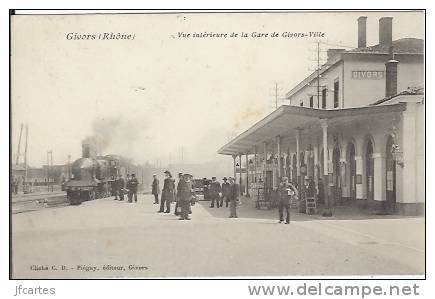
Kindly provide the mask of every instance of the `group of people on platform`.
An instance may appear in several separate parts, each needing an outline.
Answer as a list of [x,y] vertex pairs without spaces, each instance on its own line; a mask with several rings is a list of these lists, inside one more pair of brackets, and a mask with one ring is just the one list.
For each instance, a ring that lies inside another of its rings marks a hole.
[[[159,181],[156,175],[153,175],[152,192],[154,196],[154,204],[160,204],[159,213],[171,213],[171,203],[176,202],[174,214],[180,216],[179,220],[190,220],[189,214],[192,214],[191,206],[195,205],[196,197],[192,184],[192,174],[179,173],[177,187],[171,173],[168,171],[164,171],[165,176],[160,203],[159,202],[159,196],[160,192]],[[212,181],[210,185],[211,207],[212,209],[216,205],[217,208],[222,207],[225,200],[226,207],[230,206],[230,218],[238,218],[236,210],[238,202],[239,186],[235,182],[234,178],[223,178],[224,183],[220,184],[216,179],[216,177],[212,177]]]
[[[171,213],[171,203],[175,203],[175,208],[174,215],[179,216],[179,220],[191,220],[190,216],[192,212],[191,206],[195,205],[196,197],[192,183],[192,175],[187,173],[179,173],[177,184],[170,171],[164,171],[165,177],[161,194],[161,199],[159,202],[160,188],[160,183],[156,174],[153,175],[152,190],[154,197],[154,204],[161,205],[157,213]],[[211,202],[209,208],[219,208],[224,206],[230,209],[230,218],[238,218],[237,213],[237,207],[239,203],[239,197],[240,191],[239,186],[233,177],[225,178],[224,176],[222,184],[218,181],[216,177],[213,177],[209,187]],[[277,189],[278,201],[279,224],[285,221],[286,225],[290,223],[290,212],[291,198],[300,196],[297,188],[294,184],[290,183],[288,177],[282,177],[279,185]],[[137,202],[137,180],[133,174],[127,181],[126,187],[129,191],[129,203],[134,195],[134,202]],[[314,196],[315,188],[313,179],[307,178],[301,191],[301,196],[306,197]],[[124,181],[121,175],[117,181],[118,191],[116,195],[122,200],[124,195],[123,190]]]
[[127,202],[132,203],[134,199],[135,204],[137,201],[137,194],[139,182],[134,173],[132,174],[127,174],[125,181],[122,175],[123,174],[119,174],[117,178],[112,182],[112,195],[114,195],[114,200],[124,201],[124,195],[127,195]]
[[[171,213],[171,203],[176,202],[174,215],[179,216],[179,220],[192,220],[188,215],[192,214],[191,206],[195,204],[196,198],[192,185],[192,174],[183,173],[179,173],[177,185],[170,172],[165,170],[164,174],[165,176],[160,204],[160,208],[158,213]],[[159,196],[160,192],[159,181],[156,174],[153,175],[152,192],[155,200],[153,204],[159,204]]]
[[224,176],[222,185],[217,181],[216,177],[212,177],[212,181],[210,185],[210,189],[211,203],[210,208],[214,208],[214,207],[218,208],[223,207],[223,203],[225,202],[225,206],[230,208],[230,218],[238,218],[237,213],[237,206],[239,202],[239,185],[236,183],[234,178],[230,177],[228,179]]

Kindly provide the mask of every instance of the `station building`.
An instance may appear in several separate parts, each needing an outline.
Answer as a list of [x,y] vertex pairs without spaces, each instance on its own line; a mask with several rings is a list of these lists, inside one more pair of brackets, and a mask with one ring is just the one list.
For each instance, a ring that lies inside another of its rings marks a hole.
[[254,195],[259,184],[267,191],[277,187],[281,176],[286,176],[301,187],[305,178],[313,178],[320,202],[325,201],[332,206],[351,203],[381,212],[409,215],[418,215],[424,213],[425,193],[425,117],[424,94],[424,43],[423,39],[409,38],[392,41],[393,17],[379,18],[379,45],[366,46],[366,16],[357,19],[358,47],[350,50],[338,49],[329,49],[327,62],[286,93],[290,105],[283,105],[222,147],[217,153],[233,156],[234,162],[234,175],[240,172],[244,162],[247,173],[241,181],[246,193]]

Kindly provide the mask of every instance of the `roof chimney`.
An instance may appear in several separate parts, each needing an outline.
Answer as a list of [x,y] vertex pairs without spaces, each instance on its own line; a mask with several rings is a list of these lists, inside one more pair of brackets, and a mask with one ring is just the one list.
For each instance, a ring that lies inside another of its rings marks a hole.
[[328,62],[335,58],[339,55],[345,51],[345,49],[327,49],[327,60]]
[[394,59],[393,49],[394,48],[390,47],[390,59],[385,63],[386,71],[386,92],[385,96],[388,98],[393,96],[397,94],[397,67],[399,62],[398,61]]
[[367,17],[365,16],[361,16],[357,19],[358,23],[358,48],[363,48],[367,47],[366,40],[366,25]]
[[390,47],[392,44],[392,22],[393,18],[391,17],[383,17],[379,19],[379,44],[382,46]]

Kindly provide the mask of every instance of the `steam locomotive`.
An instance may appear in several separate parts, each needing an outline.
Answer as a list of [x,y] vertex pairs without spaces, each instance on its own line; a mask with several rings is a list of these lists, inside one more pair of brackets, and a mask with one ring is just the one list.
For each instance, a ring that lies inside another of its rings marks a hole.
[[83,153],[82,157],[73,162],[71,166],[71,178],[65,182],[63,187],[67,194],[67,199],[71,205],[76,205],[80,204],[84,201],[107,197],[111,195],[112,188],[115,181],[119,174],[125,174],[129,168],[129,162],[121,156],[115,155],[97,156],[91,152],[91,148],[88,144],[83,144]]

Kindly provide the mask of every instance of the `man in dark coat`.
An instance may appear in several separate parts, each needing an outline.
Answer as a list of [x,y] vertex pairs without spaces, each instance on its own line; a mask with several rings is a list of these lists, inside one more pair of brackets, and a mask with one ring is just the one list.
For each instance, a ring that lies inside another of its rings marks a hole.
[[225,200],[226,207],[228,207],[230,195],[231,189],[231,184],[227,182],[227,178],[225,176],[223,179],[224,183],[222,183],[222,194],[220,204],[221,208],[223,205],[224,198]]
[[159,204],[159,196],[160,192],[159,181],[157,178],[156,174],[153,175],[152,190],[152,194],[154,195],[155,201],[154,199],[154,204]]
[[189,215],[190,206],[192,195],[192,185],[189,174],[184,174],[177,187],[178,202],[180,207],[181,207],[181,211],[179,220],[190,220]]
[[135,174],[132,174],[131,177],[130,182],[130,186],[129,193],[131,193],[130,198],[130,199],[134,198],[134,200],[137,204],[137,192],[139,183],[136,177],[135,178]]
[[125,182],[122,176],[122,174],[119,174],[119,177],[116,184],[117,186],[117,193],[119,196],[119,200],[122,201],[124,200],[124,194]]
[[219,208],[220,200],[221,185],[220,184],[217,180],[216,182],[216,177],[212,177],[212,181],[210,187],[210,193],[212,202],[210,207],[214,209],[215,201],[218,209]]
[[179,194],[180,182],[182,182],[184,180],[183,173],[179,172],[181,173],[178,173],[178,181],[176,190],[173,192],[175,193],[174,195],[176,203],[175,208],[174,215],[178,216],[180,214],[179,211]]
[[117,178],[113,176],[111,176],[110,179],[110,195],[113,196],[114,196],[114,200],[116,200],[118,199],[117,190]]
[[[165,171],[165,176],[160,205],[160,210],[157,212],[162,213],[170,213],[170,205],[174,197],[174,181],[170,172],[169,171]],[[166,211],[164,211],[164,208],[166,204]]]
[[229,218],[238,218],[236,208],[237,208],[239,192],[240,192],[239,187],[240,186],[236,183],[234,178],[231,177],[229,178],[230,182],[229,200],[230,206],[230,214]]

